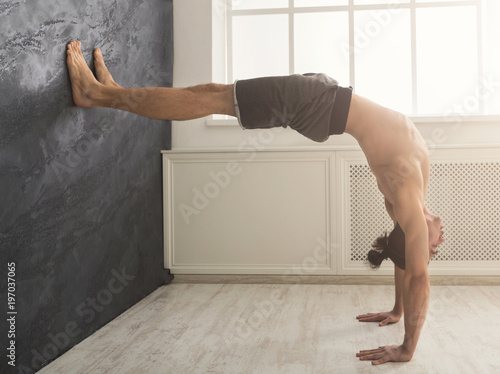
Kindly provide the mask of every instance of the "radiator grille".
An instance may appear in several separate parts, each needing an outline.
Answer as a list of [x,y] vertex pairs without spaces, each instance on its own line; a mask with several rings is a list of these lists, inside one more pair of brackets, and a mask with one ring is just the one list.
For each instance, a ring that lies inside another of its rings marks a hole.
[[[441,216],[445,227],[445,242],[439,248],[439,253],[432,262],[477,261],[500,261],[500,162],[465,162],[457,163],[449,162],[432,164],[426,204],[430,211]],[[367,165],[362,165],[350,165],[349,173],[350,195],[350,223],[351,261],[364,261],[374,239],[386,230],[390,231],[394,225],[385,210],[383,197],[377,188],[376,180]]]

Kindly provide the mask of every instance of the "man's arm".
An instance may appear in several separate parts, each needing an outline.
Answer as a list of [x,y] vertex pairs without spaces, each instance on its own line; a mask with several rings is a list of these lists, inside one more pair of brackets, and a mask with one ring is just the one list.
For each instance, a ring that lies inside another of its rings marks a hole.
[[423,208],[423,201],[418,197],[422,195],[418,188],[407,187],[399,190],[396,194],[393,208],[395,217],[405,234],[405,246],[406,268],[402,276],[402,288],[405,331],[404,344],[397,346],[386,346],[375,349],[361,351],[356,355],[363,360],[374,360],[372,364],[380,364],[391,361],[409,361],[413,356],[425,319],[428,307],[430,290],[430,283],[427,270],[428,256],[428,231]]
[[409,188],[405,188],[397,194],[394,209],[395,215],[398,222],[405,234],[405,249],[406,264],[403,279],[403,300],[405,328],[405,336],[403,346],[412,356],[414,352],[425,320],[427,312],[430,292],[430,282],[427,268],[427,264],[429,259],[428,250],[428,229],[424,214],[423,202],[417,197],[421,195],[417,191]]
[[405,271],[394,265],[395,292],[395,304],[393,308],[393,311],[395,314],[400,316],[403,315],[404,310],[403,297],[403,282]]
[[[404,310],[403,305],[403,279],[405,271],[394,265],[395,294],[395,304],[393,310],[394,314],[400,317],[403,313]],[[393,206],[385,197],[385,206],[387,211],[395,225],[397,221],[395,215]]]
[[[369,313],[363,314],[356,317],[360,322],[379,322],[379,327],[398,322],[403,314],[403,282],[404,270],[401,269],[394,265],[395,296],[395,303],[393,308],[390,312]],[[385,206],[388,213],[395,225],[397,223],[392,204],[385,198]]]
[[[395,314],[400,316],[404,313],[403,295],[403,282],[405,271],[394,265],[395,291],[395,304],[393,310]],[[394,221],[395,225],[397,221],[393,205],[385,197],[385,206],[388,213],[391,218]],[[405,211],[399,213],[404,216],[401,218],[407,218],[405,217]]]

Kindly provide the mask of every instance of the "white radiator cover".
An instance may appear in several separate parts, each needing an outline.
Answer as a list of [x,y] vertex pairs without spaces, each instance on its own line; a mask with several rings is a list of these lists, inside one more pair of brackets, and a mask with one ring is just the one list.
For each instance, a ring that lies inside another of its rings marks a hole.
[[[392,274],[392,263],[386,260],[380,270],[374,271],[365,264],[366,255],[374,239],[393,225],[385,210],[383,198],[361,150],[356,147],[331,147],[326,149],[207,152],[163,152],[164,186],[165,266],[175,274],[233,274],[374,275]],[[440,246],[439,254],[429,265],[430,274],[453,275],[500,275],[500,149],[496,147],[476,148],[458,146],[431,150],[431,176],[426,203],[430,211],[443,217],[447,241]]]

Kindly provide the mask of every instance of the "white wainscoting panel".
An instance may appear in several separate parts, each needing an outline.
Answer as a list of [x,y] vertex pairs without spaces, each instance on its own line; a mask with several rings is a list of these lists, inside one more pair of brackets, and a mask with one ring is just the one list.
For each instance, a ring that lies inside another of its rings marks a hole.
[[207,274],[336,274],[335,257],[329,249],[333,248],[335,223],[332,214],[334,203],[331,199],[333,193],[334,153],[321,151],[295,152],[211,152],[181,153],[167,152],[163,153],[165,196],[165,266],[174,273]]
[[[439,254],[429,263],[429,273],[437,275],[500,275],[500,151],[498,147],[473,148],[461,146],[431,150],[431,170],[426,205],[431,212],[442,217],[446,241],[439,248]],[[377,188],[376,180],[369,168],[362,152],[356,151],[337,152],[337,169],[340,174],[338,204],[342,216],[337,219],[342,228],[339,234],[342,249],[338,254],[338,274],[367,274],[366,254],[375,238],[384,232],[392,230],[393,224],[385,210],[383,197]],[[393,274],[393,264],[386,260],[376,274]]]
[[[178,274],[226,274],[383,275],[394,274],[391,261],[385,261],[379,270],[374,271],[367,265],[366,256],[375,238],[394,227],[384,207],[384,199],[368,166],[363,152],[356,147],[328,150],[270,150],[255,152],[164,152],[165,267]],[[431,175],[426,203],[430,211],[441,216],[445,227],[446,242],[440,246],[439,253],[429,264],[429,273],[437,275],[500,275],[500,152],[498,147],[473,147],[456,145],[431,150]]]

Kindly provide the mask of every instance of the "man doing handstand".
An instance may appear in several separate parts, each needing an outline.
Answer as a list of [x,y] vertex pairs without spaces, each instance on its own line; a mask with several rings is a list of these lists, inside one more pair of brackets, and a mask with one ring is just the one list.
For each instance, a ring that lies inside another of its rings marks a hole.
[[382,325],[398,321],[404,310],[405,337],[402,344],[361,351],[356,355],[362,360],[372,360],[373,365],[392,361],[408,361],[413,357],[428,309],[430,286],[427,263],[437,253],[436,248],[444,241],[441,218],[430,213],[424,202],[428,187],[430,167],[429,153],[424,140],[410,119],[404,115],[376,104],[353,93],[350,88],[340,87],[335,80],[322,74],[312,74],[242,80],[228,85],[210,83],[182,89],[165,87],[139,88],[124,88],[115,83],[104,63],[100,49],[94,51],[96,79],[83,58],[80,42],[70,42],[67,51],[67,61],[75,104],[81,107],[106,107],[124,110],[155,119],[174,120],[188,120],[215,114],[222,114],[237,117],[241,126],[247,129],[289,126],[310,139],[321,143],[334,134],[348,133],[357,140],[377,181],[378,187],[385,198],[386,208],[396,227],[390,236],[377,239],[376,249],[371,252],[370,261],[376,267],[383,258],[391,258],[395,264],[396,304],[391,312],[357,316],[359,321],[378,321]]

